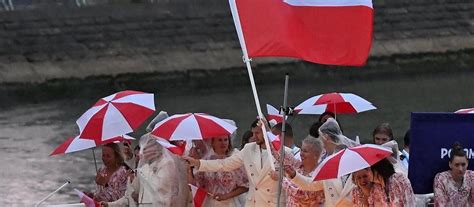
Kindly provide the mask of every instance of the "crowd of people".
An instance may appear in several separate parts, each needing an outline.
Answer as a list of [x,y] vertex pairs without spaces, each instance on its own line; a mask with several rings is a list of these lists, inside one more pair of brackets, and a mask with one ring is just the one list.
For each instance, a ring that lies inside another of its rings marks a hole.
[[[313,182],[315,171],[319,164],[329,156],[343,149],[361,145],[357,141],[345,137],[338,122],[331,112],[321,115],[319,120],[310,126],[308,135],[302,142],[301,148],[295,145],[291,124],[285,123],[285,134],[283,166],[279,166],[280,154],[272,146],[268,149],[264,139],[264,133],[281,134],[282,124],[269,124],[263,119],[257,119],[251,125],[250,129],[243,134],[242,143],[239,149],[233,147],[232,142],[236,135],[218,137],[186,143],[173,143],[177,145],[187,144],[183,157],[173,154],[160,145],[156,140],[160,138],[148,133],[141,137],[135,149],[127,144],[121,146],[113,142],[102,147],[102,158],[104,166],[98,170],[95,182],[97,187],[90,195],[103,206],[194,206],[193,196],[188,184],[204,189],[207,193],[203,207],[276,206],[279,200],[280,206],[297,207],[334,206],[388,206],[393,207],[416,206],[416,199],[408,175],[410,133],[406,133],[404,139],[404,147],[400,150],[389,123],[382,123],[372,131],[373,144],[382,145],[392,150],[392,156],[385,158],[369,167],[338,178]],[[435,178],[433,188],[435,206],[448,206],[465,207],[474,206],[474,172],[467,169],[469,161],[460,143],[455,143],[450,153],[449,166],[450,170],[438,173]],[[278,192],[280,169],[285,173],[282,182],[282,193]],[[272,169],[269,156],[274,158],[275,171]],[[150,125],[154,125],[159,120],[155,119]]]

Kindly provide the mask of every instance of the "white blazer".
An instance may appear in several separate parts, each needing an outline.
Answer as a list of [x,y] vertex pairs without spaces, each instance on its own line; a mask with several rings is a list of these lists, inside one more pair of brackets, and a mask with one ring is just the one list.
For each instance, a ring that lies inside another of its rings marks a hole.
[[325,206],[332,207],[340,207],[353,206],[352,194],[352,190],[355,186],[352,180],[352,175],[349,176],[344,186],[340,178],[320,181],[313,181],[311,177],[306,177],[298,173],[291,181],[298,186],[303,190],[315,191],[324,190],[325,200]]
[[[275,181],[270,177],[271,167],[268,157],[262,158],[260,146],[255,143],[247,143],[242,150],[225,159],[215,160],[200,160],[200,164],[199,171],[215,172],[216,171],[231,171],[239,168],[243,166],[247,175],[249,182],[249,190],[245,206],[250,207],[272,206],[272,207],[276,206],[277,201],[278,181]],[[282,190],[281,206],[285,206],[286,199],[284,199],[286,194]]]

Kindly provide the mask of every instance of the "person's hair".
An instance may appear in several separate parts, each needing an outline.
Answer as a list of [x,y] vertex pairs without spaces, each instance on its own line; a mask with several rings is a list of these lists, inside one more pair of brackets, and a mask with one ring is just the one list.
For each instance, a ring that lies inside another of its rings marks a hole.
[[[233,151],[232,142],[230,136],[226,137],[228,138],[228,147],[225,153],[227,155]],[[212,148],[212,144],[216,138],[211,138],[211,146]]]
[[309,144],[312,148],[317,154],[321,154],[322,150],[323,150],[323,146],[321,141],[320,140],[310,136],[308,136],[301,142],[304,143]]
[[104,147],[108,147],[112,149],[114,153],[114,155],[118,165],[121,166],[125,164],[124,162],[124,158],[123,157],[122,152],[118,144],[114,143],[109,143],[105,145],[104,146]]
[[136,150],[140,150],[140,146],[139,145],[135,145],[137,146],[134,148],[134,152]]
[[258,126],[257,125],[259,121],[259,119],[257,119],[253,121],[250,127],[250,128],[254,128]]
[[[288,137],[293,137],[293,131],[291,125],[289,123],[285,123],[285,138]],[[280,133],[282,130],[282,123],[279,123],[277,124],[272,128],[279,131]]]
[[410,129],[408,129],[405,134],[404,137],[404,146],[409,146],[410,142],[410,135],[411,137],[410,133]]
[[314,123],[313,123],[310,128],[309,130],[309,134],[314,137],[316,138],[319,137],[319,129],[323,123],[323,122],[318,121]]
[[452,162],[455,156],[464,157],[467,159],[466,153],[465,152],[463,148],[459,142],[455,142],[452,147],[451,150],[450,154],[449,161]]
[[246,131],[245,131],[242,137],[242,139],[240,149],[243,149],[246,144],[249,143],[249,140],[253,135],[252,131],[248,130]]
[[319,116],[318,121],[321,122],[322,122],[322,118],[327,115],[328,115],[335,119],[335,117],[336,117],[334,113],[329,111],[327,111],[323,113]]
[[381,123],[381,124],[377,126],[374,130],[372,134],[372,138],[375,139],[375,135],[378,134],[384,134],[390,137],[390,140],[393,140],[394,138],[392,128],[391,128],[389,123]]
[[372,171],[375,172],[381,176],[386,184],[388,184],[389,180],[389,179],[395,172],[393,164],[386,158],[383,159],[371,166]]

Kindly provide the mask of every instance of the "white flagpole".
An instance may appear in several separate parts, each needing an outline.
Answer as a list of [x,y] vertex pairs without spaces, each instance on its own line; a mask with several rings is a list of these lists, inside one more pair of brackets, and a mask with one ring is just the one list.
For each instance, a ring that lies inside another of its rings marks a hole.
[[[254,79],[251,67],[250,61],[246,47],[240,21],[238,12],[235,0],[229,0],[231,11],[238,36],[241,47],[243,54],[243,61],[245,62],[248,72],[249,77],[254,98],[257,110],[258,115],[261,119],[262,118],[264,117],[262,112],[261,109],[260,102],[258,96]],[[273,157],[271,153],[271,149],[269,144],[268,137],[266,131],[265,125],[262,125],[262,130],[269,159],[272,170],[275,170],[275,167]]]

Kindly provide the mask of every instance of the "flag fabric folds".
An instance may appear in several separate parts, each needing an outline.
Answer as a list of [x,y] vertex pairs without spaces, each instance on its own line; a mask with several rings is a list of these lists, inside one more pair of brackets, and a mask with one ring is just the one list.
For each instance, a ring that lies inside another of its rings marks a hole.
[[305,60],[311,62],[330,65],[360,66],[365,64],[369,54],[372,42],[373,24],[373,10],[371,0],[336,0],[332,1],[316,0],[229,0],[234,20],[242,49],[247,51],[249,57],[291,57]]
[[74,189],[74,190],[80,199],[80,202],[85,204],[86,207],[99,207],[101,206],[100,203],[99,203],[95,201],[91,198],[85,194],[83,192],[76,189]]
[[189,185],[191,188],[193,199],[194,207],[202,207],[205,199],[207,195],[207,192],[203,189],[190,184]]
[[182,156],[184,152],[185,148],[184,150],[185,145],[181,146],[177,146],[172,144],[165,140],[163,140],[157,139],[157,142],[162,146],[167,149],[171,152],[177,155]]

